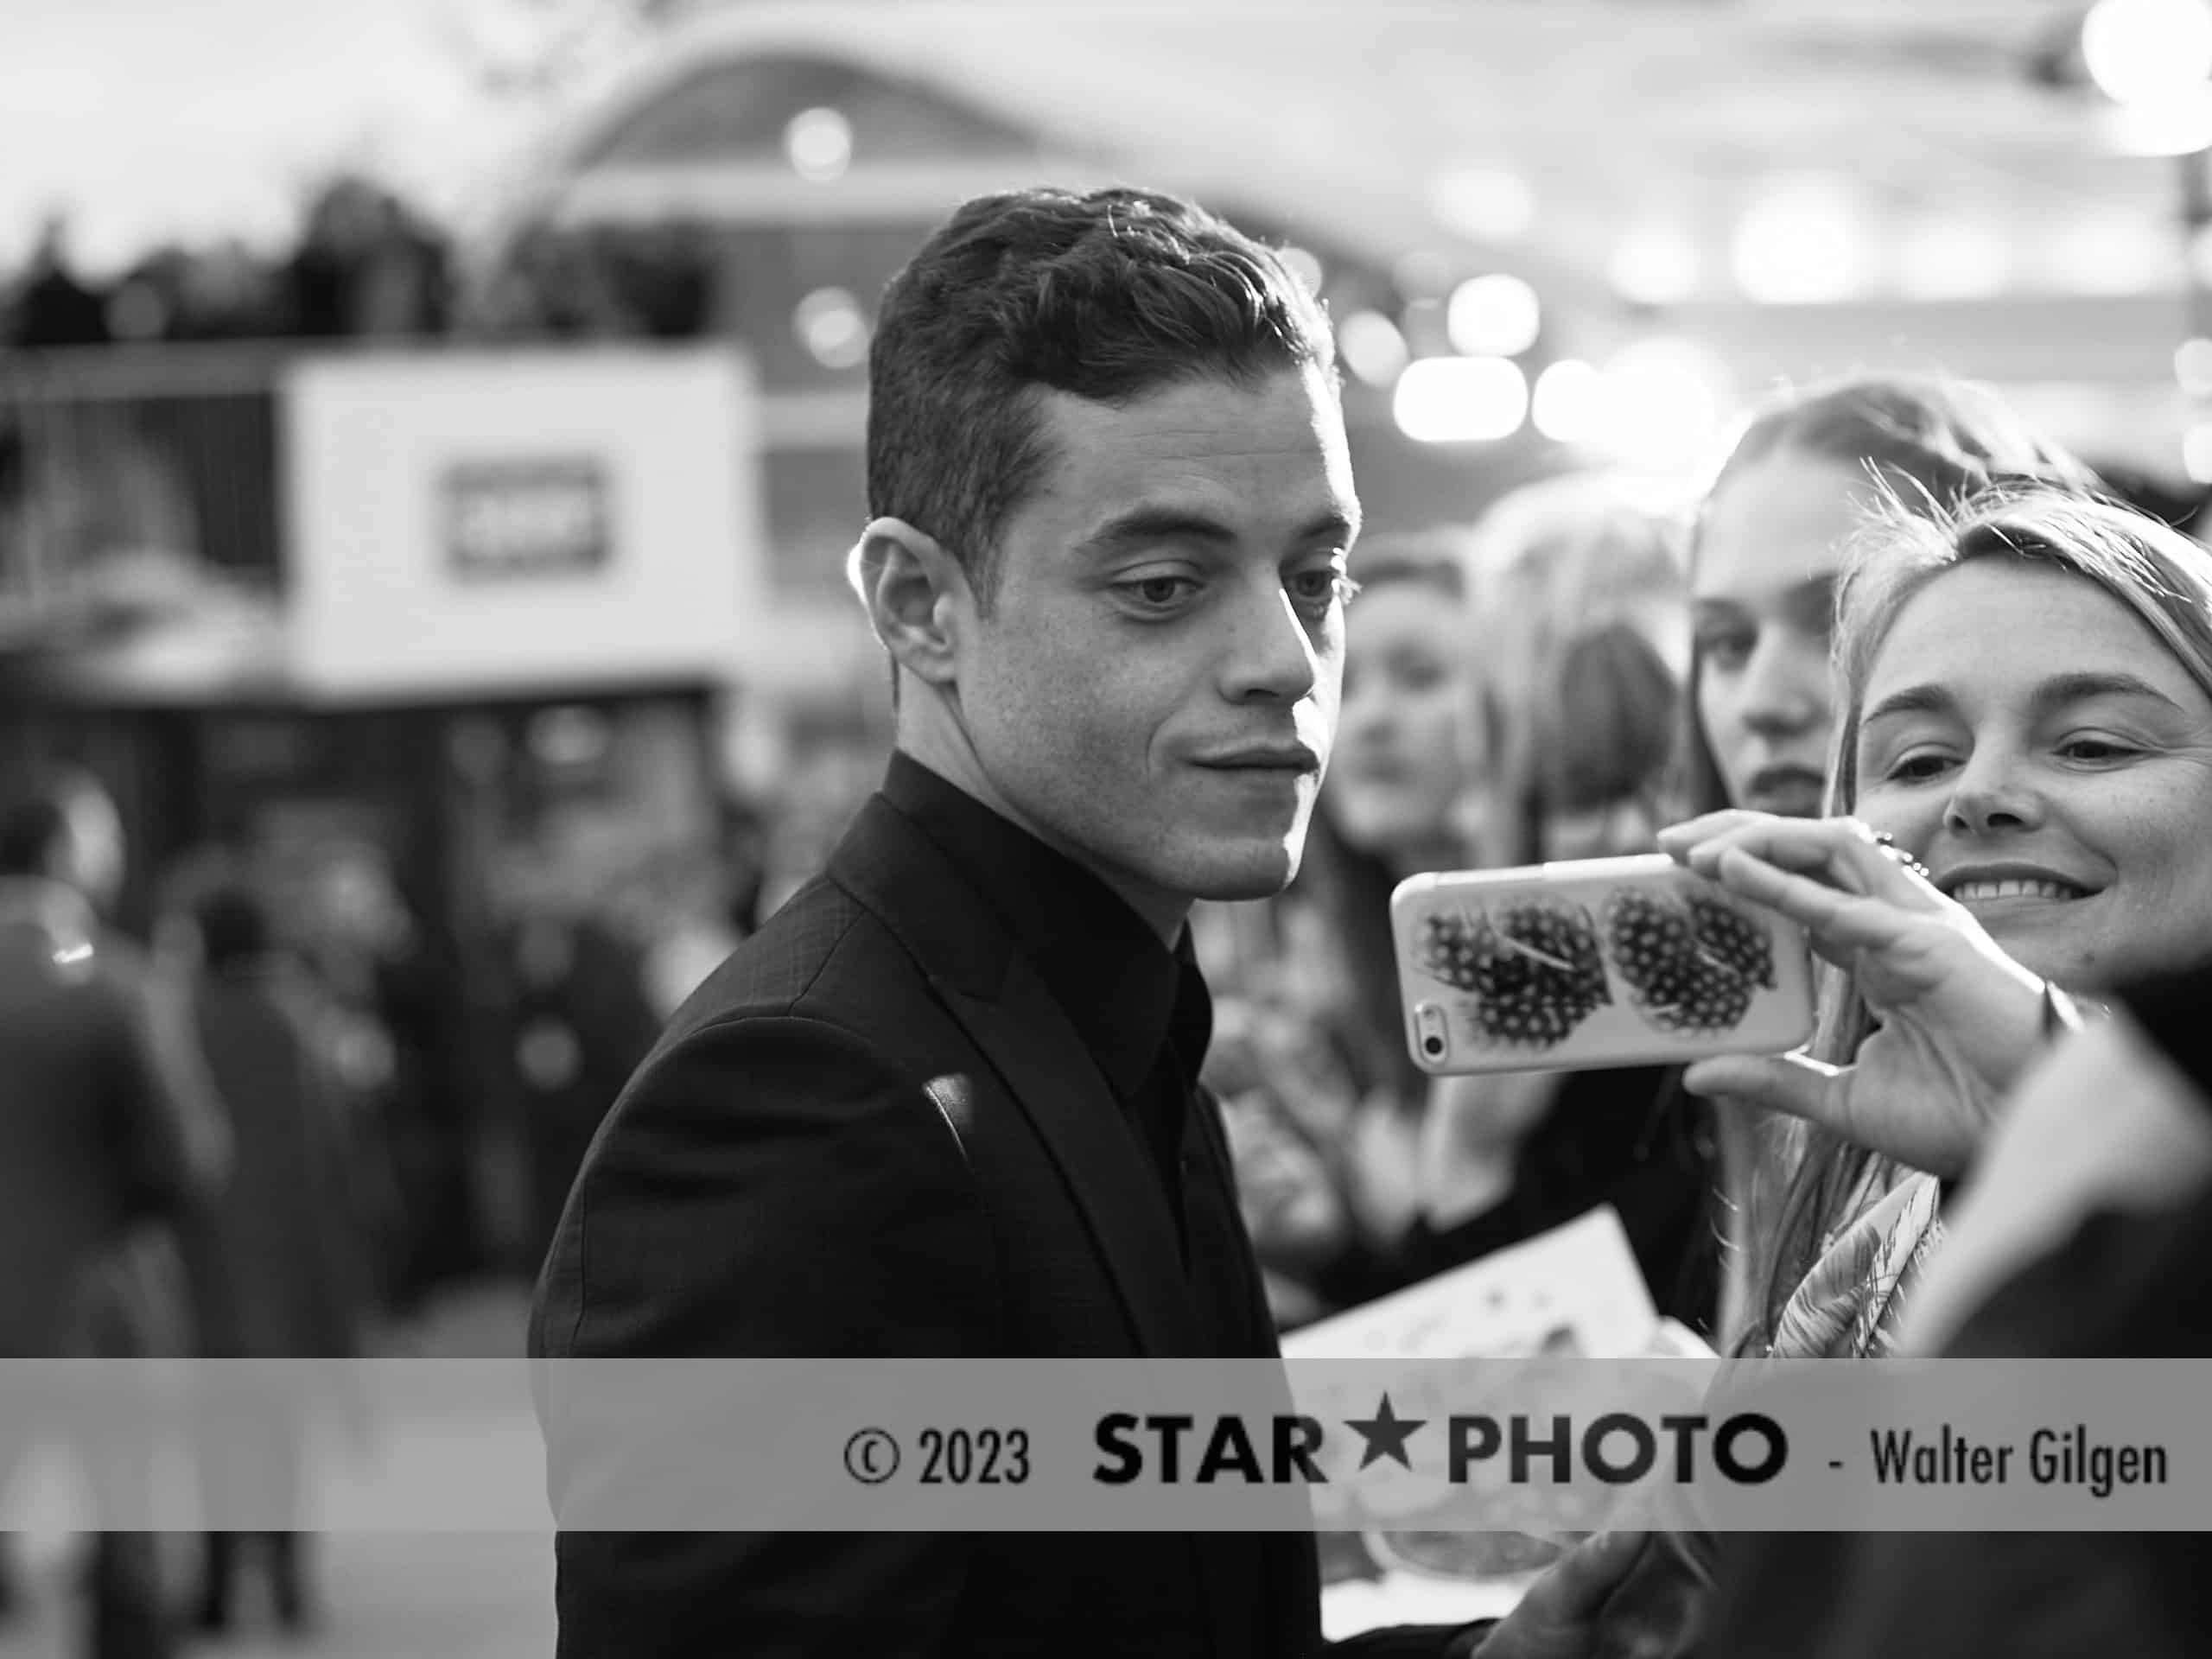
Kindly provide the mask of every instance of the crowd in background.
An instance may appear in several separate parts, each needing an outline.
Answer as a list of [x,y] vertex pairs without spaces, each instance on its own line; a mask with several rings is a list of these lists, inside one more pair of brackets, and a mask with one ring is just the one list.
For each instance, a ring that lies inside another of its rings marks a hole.
[[234,237],[198,245],[163,245],[111,275],[88,275],[72,251],[66,218],[51,219],[19,270],[0,273],[0,345],[26,350],[174,341],[467,338],[520,340],[696,337],[708,328],[715,300],[714,265],[703,232],[681,225],[618,233],[534,226],[512,247],[492,281],[474,286],[461,280],[456,247],[447,230],[386,188],[363,177],[342,176],[326,183],[306,206],[293,244],[265,251]]

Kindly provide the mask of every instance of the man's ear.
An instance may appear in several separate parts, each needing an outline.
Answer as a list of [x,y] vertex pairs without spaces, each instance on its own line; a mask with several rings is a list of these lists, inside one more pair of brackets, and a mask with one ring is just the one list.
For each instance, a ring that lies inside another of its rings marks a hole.
[[963,632],[974,620],[971,588],[959,563],[935,540],[903,520],[888,517],[874,519],[866,528],[850,558],[849,575],[867,610],[875,634],[898,665],[931,684],[947,685],[956,679]]

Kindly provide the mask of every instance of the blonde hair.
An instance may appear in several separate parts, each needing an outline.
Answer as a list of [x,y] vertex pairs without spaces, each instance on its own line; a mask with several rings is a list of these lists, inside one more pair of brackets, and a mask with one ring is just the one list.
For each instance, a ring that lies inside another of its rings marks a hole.
[[[1474,526],[1468,586],[1477,626],[1478,680],[1498,741],[1492,766],[1506,804],[1523,820],[1513,827],[1522,845],[1505,855],[1513,862],[1537,856],[1535,815],[1538,803],[1565,779],[1611,777],[1649,758],[1655,777],[1665,772],[1670,730],[1656,734],[1662,753],[1649,755],[1654,740],[1637,718],[1649,708],[1626,709],[1599,696],[1577,722],[1559,720],[1556,696],[1570,658],[1624,668],[1626,681],[1643,685],[1656,671],[1670,683],[1666,717],[1688,664],[1687,503],[1657,496],[1618,475],[1578,473],[1527,485],[1500,499]],[[1633,648],[1636,638],[1650,646],[1649,654]]]
[[[2050,486],[2011,485],[1994,487],[1953,508],[1931,512],[1926,501],[1907,501],[1895,494],[1851,548],[1838,596],[1839,622],[1832,651],[1842,702],[1831,756],[1829,812],[1847,815],[1855,809],[1858,791],[1857,747],[1872,668],[1904,607],[1942,575],[1972,561],[1997,558],[2054,569],[2093,584],[2139,616],[2206,693],[2212,697],[2212,551],[2155,519],[2101,498]],[[1817,1258],[1826,1237],[1869,1185],[1895,1178],[1898,1166],[1830,1134],[1794,1124],[1783,1126],[1782,1153],[1790,1171],[1774,1230],[1755,1244],[1764,1255],[1752,1272],[1764,1306],[1745,1343],[1769,1338],[1788,1299]],[[1852,976],[1827,968],[1812,1057],[1834,1064],[1848,1064],[1874,1025]]]

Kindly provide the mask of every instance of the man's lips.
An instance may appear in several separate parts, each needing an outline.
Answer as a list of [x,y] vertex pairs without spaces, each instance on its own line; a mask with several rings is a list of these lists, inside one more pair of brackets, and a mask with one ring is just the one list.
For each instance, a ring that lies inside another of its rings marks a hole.
[[1282,746],[1269,745],[1226,751],[1196,758],[1195,764],[1213,770],[1319,774],[1321,768],[1320,757],[1313,751],[1300,745]]

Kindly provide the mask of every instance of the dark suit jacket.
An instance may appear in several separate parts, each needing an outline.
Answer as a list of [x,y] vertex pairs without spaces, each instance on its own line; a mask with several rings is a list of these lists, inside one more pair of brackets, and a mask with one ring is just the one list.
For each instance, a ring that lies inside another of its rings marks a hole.
[[[1243,1234],[1193,1240],[1189,1282],[1160,1185],[1077,1033],[983,899],[918,826],[879,795],[866,806],[822,878],[800,893],[692,996],[617,1103],[587,1158],[543,1271],[532,1323],[532,1353],[546,1357],[1204,1356],[1236,1352],[1237,1336],[1204,1327],[1204,1306],[1249,1306],[1261,1352],[1274,1351],[1255,1263]],[[1317,1649],[1318,1569],[1310,1535],[772,1535],[565,1534],[557,1545],[562,1659],[672,1655],[1113,1655],[1268,1659]],[[1227,1185],[1231,1178],[1217,1117],[1205,1110],[1187,1179]],[[1440,1654],[1453,1631],[1385,1632],[1363,1651]],[[556,1507],[565,1479],[561,1422],[548,1422]]]
[[[54,1356],[83,1351],[114,1316],[109,1283],[129,1268],[122,1247],[135,1224],[177,1217],[205,1189],[208,1179],[187,1103],[165,1073],[150,1033],[141,965],[124,943],[97,931],[49,927],[29,880],[14,877],[0,887],[0,1357]],[[54,891],[54,904],[75,909],[76,900]]]

